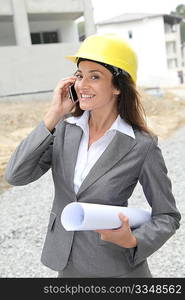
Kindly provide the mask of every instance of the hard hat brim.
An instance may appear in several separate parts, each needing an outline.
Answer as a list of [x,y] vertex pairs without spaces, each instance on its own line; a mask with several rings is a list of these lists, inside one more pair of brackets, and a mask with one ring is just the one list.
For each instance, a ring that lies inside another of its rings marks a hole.
[[78,62],[77,61],[77,57],[75,56],[66,56],[64,57],[74,63]]

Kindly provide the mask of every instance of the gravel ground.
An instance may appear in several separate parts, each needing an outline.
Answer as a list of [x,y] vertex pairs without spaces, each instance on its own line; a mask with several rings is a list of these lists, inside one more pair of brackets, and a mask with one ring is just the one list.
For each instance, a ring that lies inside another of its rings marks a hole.
[[[51,207],[54,191],[50,171],[36,182],[20,187],[12,187],[0,195],[0,277],[4,278],[8,277],[12,278],[27,277],[57,277],[57,273],[47,268],[41,264],[40,259],[41,252],[45,236],[48,221],[49,213]],[[185,257],[184,259],[185,247],[184,239],[185,233],[185,224],[184,220],[185,208],[184,196],[185,192],[185,157],[184,153],[185,143],[185,127],[182,127],[168,139],[160,143],[162,150],[173,186],[173,192],[176,199],[177,205],[182,215],[181,226],[174,236],[167,241],[163,246],[148,259],[150,268],[154,277],[163,277],[167,278],[180,277],[185,278]],[[139,184],[135,190],[130,203],[133,207],[141,205],[147,208],[146,202]]]

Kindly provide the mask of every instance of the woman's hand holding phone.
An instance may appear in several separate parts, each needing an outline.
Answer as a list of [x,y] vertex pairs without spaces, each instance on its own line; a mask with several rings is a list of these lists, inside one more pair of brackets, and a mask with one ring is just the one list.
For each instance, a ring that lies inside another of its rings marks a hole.
[[53,96],[49,110],[46,114],[44,118],[45,126],[47,127],[49,131],[52,131],[55,127],[58,122],[68,113],[70,113],[75,104],[70,98],[69,95],[69,87],[73,85],[75,83],[76,77],[74,76],[70,76],[72,77],[69,77],[59,81],[54,91]]

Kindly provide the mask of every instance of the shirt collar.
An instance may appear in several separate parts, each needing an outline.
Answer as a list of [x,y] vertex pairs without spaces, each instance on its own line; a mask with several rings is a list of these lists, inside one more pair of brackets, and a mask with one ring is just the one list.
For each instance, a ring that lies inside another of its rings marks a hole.
[[134,140],[135,138],[135,136],[132,126],[125,122],[124,119],[121,118],[119,114],[117,118],[113,123],[111,127],[110,127],[108,131],[115,130],[127,135],[133,138]]
[[71,124],[76,124],[76,125],[81,127],[84,132],[86,133],[88,129],[88,128],[89,112],[90,111],[84,111],[84,113],[79,117],[70,117],[65,119],[65,121]]
[[[127,123],[118,115],[118,116],[111,126],[108,130],[107,132],[115,130],[127,135],[135,139],[135,135],[132,126]],[[84,132],[86,133],[88,129],[89,111],[84,111],[84,113],[79,117],[70,117],[65,119],[65,121],[72,124],[76,124],[76,125],[81,127]]]

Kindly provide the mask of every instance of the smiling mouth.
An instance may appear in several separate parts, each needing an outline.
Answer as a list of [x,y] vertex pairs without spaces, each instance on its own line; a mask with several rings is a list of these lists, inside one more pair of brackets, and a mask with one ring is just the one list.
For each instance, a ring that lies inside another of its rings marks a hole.
[[80,94],[81,99],[84,100],[92,99],[95,95],[94,95]]

